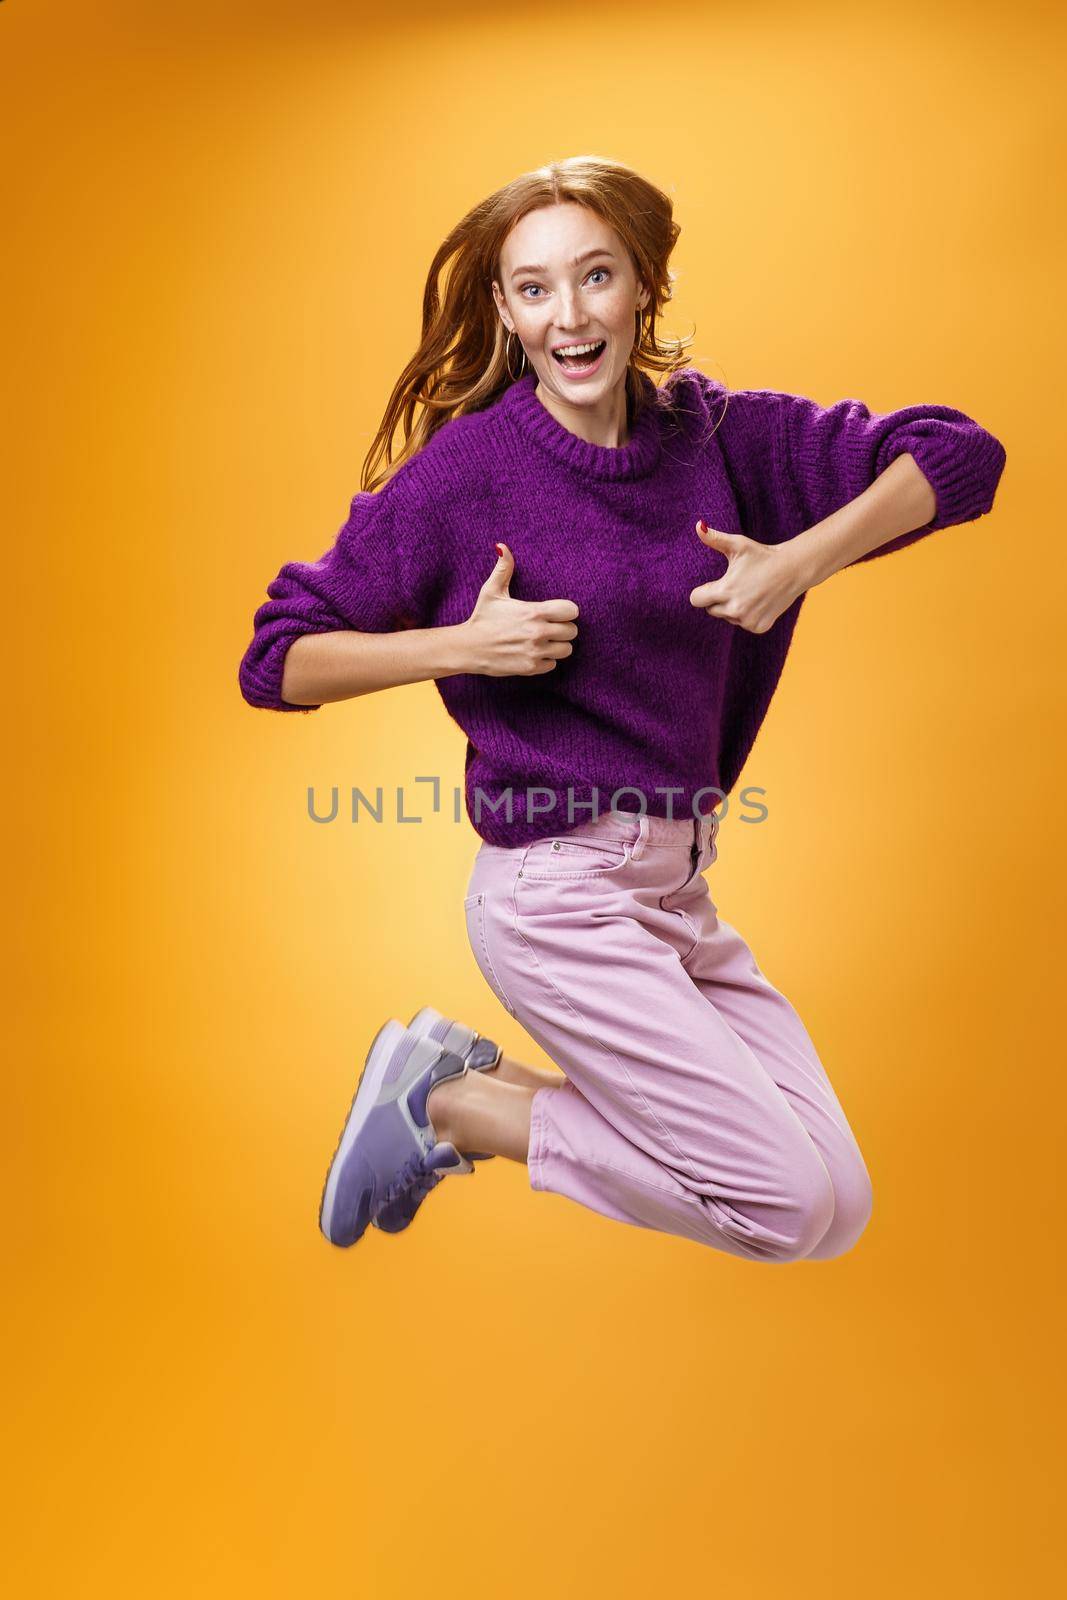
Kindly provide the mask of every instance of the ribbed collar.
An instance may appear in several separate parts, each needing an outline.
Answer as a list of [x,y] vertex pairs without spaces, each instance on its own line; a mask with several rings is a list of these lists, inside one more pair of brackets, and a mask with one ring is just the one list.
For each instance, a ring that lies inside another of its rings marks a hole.
[[646,399],[626,444],[618,447],[601,446],[582,439],[564,426],[542,403],[535,393],[537,374],[529,371],[504,391],[498,402],[501,409],[529,439],[555,459],[582,476],[609,480],[634,479],[646,476],[656,467],[661,451],[661,426],[656,385],[645,372],[638,376]]

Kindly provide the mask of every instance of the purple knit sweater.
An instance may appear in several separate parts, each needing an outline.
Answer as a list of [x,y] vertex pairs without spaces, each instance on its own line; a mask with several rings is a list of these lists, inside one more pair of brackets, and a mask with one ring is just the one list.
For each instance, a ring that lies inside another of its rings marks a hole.
[[579,606],[573,652],[546,674],[508,677],[457,673],[435,683],[446,708],[466,735],[466,810],[476,831],[491,844],[513,847],[569,828],[611,809],[687,818],[710,812],[738,779],[778,683],[804,596],[798,597],[767,632],[756,635],[690,605],[693,587],[724,575],[727,558],[701,544],[695,521],[774,545],[790,539],[857,496],[900,454],[910,452],[935,490],[937,510],[932,521],[857,558],[863,562],[905,547],[933,531],[989,512],[1007,455],[999,440],[958,410],[930,403],[879,415],[849,398],[826,408],[800,396],[766,390],[731,391],[691,366],[669,376],[660,388],[642,375],[643,400],[624,447],[593,445],[567,430],[539,401],[530,372],[482,411],[452,418],[378,493],[358,493],[331,549],[316,562],[288,562],[269,585],[238,673],[241,691],[250,705],[284,711],[319,710],[280,699],[285,652],[298,635],[349,629],[378,632],[465,622],[497,558],[492,541],[504,540],[516,559],[509,592],[516,599],[567,598]]

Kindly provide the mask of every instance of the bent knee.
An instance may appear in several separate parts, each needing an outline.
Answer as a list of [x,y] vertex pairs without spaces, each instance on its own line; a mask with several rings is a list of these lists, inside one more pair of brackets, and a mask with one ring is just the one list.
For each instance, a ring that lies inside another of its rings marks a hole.
[[812,1159],[806,1160],[791,1172],[787,1191],[788,1197],[769,1260],[782,1263],[797,1261],[809,1256],[827,1235],[833,1224],[837,1208],[837,1200],[833,1184],[826,1167],[813,1148]]
[[835,1213],[830,1226],[809,1254],[808,1259],[827,1260],[843,1255],[853,1248],[867,1228],[873,1209],[873,1192],[869,1175],[861,1159],[848,1169],[848,1174],[835,1175]]

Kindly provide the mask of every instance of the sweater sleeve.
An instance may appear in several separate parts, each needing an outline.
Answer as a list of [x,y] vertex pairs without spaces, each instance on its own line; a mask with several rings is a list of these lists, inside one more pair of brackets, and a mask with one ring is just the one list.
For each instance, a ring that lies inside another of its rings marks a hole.
[[438,580],[436,549],[429,522],[403,490],[409,476],[402,468],[378,493],[357,493],[331,548],[314,562],[289,561],[267,587],[267,600],[254,612],[254,634],[239,665],[238,678],[242,696],[252,706],[281,711],[313,711],[321,706],[289,703],[280,696],[284,662],[290,645],[301,635],[348,630],[386,632],[426,625]]
[[740,482],[747,486],[766,528],[751,535],[774,543],[795,536],[860,495],[899,455],[910,453],[932,486],[936,499],[935,515],[925,524],[895,537],[845,564],[855,565],[904,548],[935,530],[976,519],[990,511],[1007,456],[1003,444],[991,433],[961,411],[939,404],[915,405],[887,413],[873,413],[860,400],[844,399],[826,408],[805,397],[768,390],[752,390],[729,393],[727,412],[735,411],[728,437],[733,440]]

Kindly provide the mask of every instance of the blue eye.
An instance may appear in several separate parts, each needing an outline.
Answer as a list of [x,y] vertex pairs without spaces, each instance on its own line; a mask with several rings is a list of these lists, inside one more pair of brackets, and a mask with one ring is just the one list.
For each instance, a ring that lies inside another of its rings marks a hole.
[[[597,273],[605,274],[610,277],[610,269],[604,268],[596,268],[591,270],[589,277]],[[520,297],[527,297],[525,291],[529,288],[539,288],[536,284],[529,283],[523,285],[520,291]]]

